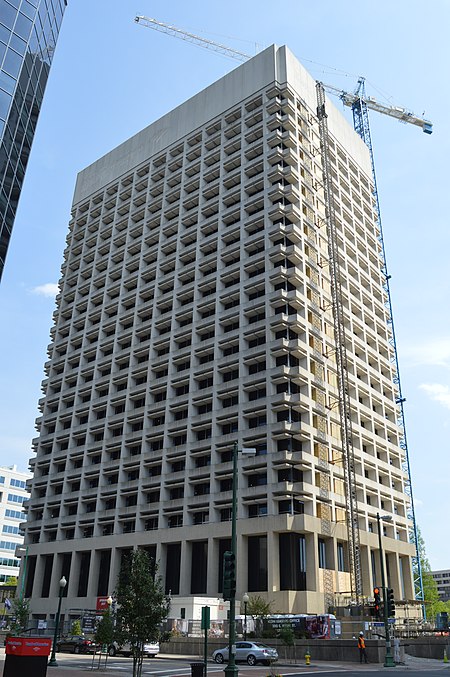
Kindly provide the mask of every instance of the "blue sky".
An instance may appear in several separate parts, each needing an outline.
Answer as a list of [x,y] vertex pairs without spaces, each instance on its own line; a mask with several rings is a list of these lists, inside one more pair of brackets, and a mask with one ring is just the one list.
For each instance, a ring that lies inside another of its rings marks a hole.
[[450,480],[450,369],[449,264],[450,234],[447,204],[450,131],[448,28],[450,24],[450,5],[447,0],[435,0],[427,6],[416,0],[380,0],[376,3],[328,0],[286,0],[282,3],[265,0],[190,0],[141,0],[138,7],[122,0],[69,0],[52,68],[0,290],[1,344],[0,421],[0,463],[27,468],[30,451],[54,304],[52,289],[59,279],[76,173],[112,148],[236,66],[236,62],[133,23],[135,14],[149,15],[251,54],[272,43],[287,44],[315,78],[352,91],[359,75],[365,75],[367,92],[384,102],[407,107],[434,122],[434,135],[426,136],[420,129],[377,114],[371,114],[372,133],[399,352],[417,520],[423,534],[432,568],[450,568],[450,540],[446,534],[445,501]]

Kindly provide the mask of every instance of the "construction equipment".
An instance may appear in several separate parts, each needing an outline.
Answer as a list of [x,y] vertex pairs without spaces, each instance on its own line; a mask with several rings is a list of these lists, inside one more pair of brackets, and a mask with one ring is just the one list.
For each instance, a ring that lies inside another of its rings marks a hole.
[[[338,96],[346,107],[350,107],[355,111],[355,105],[358,106],[360,101],[364,102],[366,108],[397,119],[402,122],[412,124],[421,127],[424,133],[432,134],[432,123],[427,119],[417,116],[406,108],[386,105],[379,102],[374,98],[366,95],[364,89],[364,78],[359,78],[356,92],[350,93],[331,85],[323,84],[324,88],[327,92]],[[359,132],[355,124],[355,131]]]
[[[415,598],[423,602],[423,584],[419,550],[418,533],[415,516],[410,467],[403,406],[405,399],[402,394],[389,284],[390,276],[387,271],[383,234],[368,113],[369,109],[407,123],[421,127],[425,134],[432,134],[432,122],[402,107],[383,104],[365,93],[365,80],[360,78],[354,94],[319,81],[316,86],[318,105],[317,111],[319,123],[325,194],[327,209],[327,224],[332,291],[334,325],[339,382],[339,399],[347,509],[347,520],[352,590],[358,600],[362,593],[362,587],[358,519],[349,391],[347,377],[344,326],[342,319],[341,285],[337,249],[337,237],[334,219],[333,188],[328,160],[328,128],[325,107],[325,91],[338,96],[344,105],[352,108],[354,129],[369,148],[373,178],[373,190],[381,251],[381,266],[385,281],[386,305],[388,312],[388,322],[391,326],[391,343],[393,350],[394,382],[397,387],[396,402],[399,406],[398,425],[400,429],[400,445],[405,455],[403,467],[407,477],[405,488],[410,500],[408,515],[412,525],[409,536],[416,548],[416,556],[412,558]],[[241,62],[245,62],[252,57],[245,53],[149,17],[137,15],[134,22],[144,26],[210,50]],[[425,604],[421,605],[426,620]]]
[[[367,108],[392,117],[402,122],[422,127],[423,131],[428,134],[432,134],[432,123],[427,119],[417,116],[406,108],[382,104],[374,98],[366,95],[359,87],[355,93],[350,93],[331,85],[323,84],[324,88],[327,92],[338,96],[345,106],[353,108],[358,101],[363,100]],[[178,38],[244,63],[253,56],[189,32],[185,30],[143,15],[137,15],[134,20],[139,24],[170,36]],[[360,79],[358,85],[364,80]]]
[[137,15],[135,18],[135,22],[157,31],[183,40],[221,54],[239,61],[244,62],[251,58],[251,56],[207,39],[196,35],[184,30],[159,21],[153,18]]
[[352,592],[357,605],[362,594],[362,585],[356,479],[351,416],[350,390],[348,379],[345,327],[345,320],[343,307],[339,258],[339,241],[335,216],[333,183],[329,152],[327,115],[325,108],[325,91],[322,83],[316,83],[317,101],[317,112],[322,160],[327,236],[334,330],[339,397],[339,406],[345,490],[348,538],[349,542],[348,547]]
[[[393,381],[397,388],[396,402],[399,407],[397,422],[400,432],[399,444],[404,453],[403,469],[406,475],[405,492],[409,497],[409,505],[407,515],[411,523],[409,539],[416,547],[416,553],[412,560],[413,579],[415,599],[422,601],[422,611],[424,620],[426,620],[426,607],[424,603],[422,569],[419,553],[419,538],[415,516],[414,502],[404,412],[404,398],[402,392],[395,330],[390,289],[390,276],[387,266],[378,190],[368,112],[370,97],[366,97],[364,78],[360,78],[353,96],[345,98],[352,107],[354,128],[369,149],[372,170],[373,186],[373,193],[378,230],[378,238],[381,249],[381,268],[384,278],[384,290],[386,294],[385,306],[388,313],[388,323],[391,327],[391,333],[390,342],[393,349],[392,361],[394,369]],[[431,122],[409,114],[403,121],[422,126],[423,131],[429,135],[432,131]],[[394,111],[399,111],[399,109],[385,106],[386,110],[374,109],[389,115]],[[392,117],[399,117],[395,113]]]

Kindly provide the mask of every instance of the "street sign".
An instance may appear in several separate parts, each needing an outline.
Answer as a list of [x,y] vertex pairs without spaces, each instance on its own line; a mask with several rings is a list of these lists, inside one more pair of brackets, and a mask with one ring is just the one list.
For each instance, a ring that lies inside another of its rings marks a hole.
[[109,596],[100,596],[102,597],[97,597],[96,604],[96,610],[99,611],[106,611],[107,608],[108,610],[110,600]]
[[96,616],[94,615],[85,615],[82,619],[82,628],[83,632],[89,633],[95,631],[96,623]]
[[210,628],[210,606],[206,606],[201,608],[201,629],[204,630],[209,630]]

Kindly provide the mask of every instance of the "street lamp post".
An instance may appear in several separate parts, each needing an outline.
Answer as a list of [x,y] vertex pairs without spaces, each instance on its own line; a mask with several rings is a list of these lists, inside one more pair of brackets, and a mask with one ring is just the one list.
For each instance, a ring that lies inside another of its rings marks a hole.
[[[224,671],[226,677],[237,677],[238,671],[235,660],[235,590],[230,596],[229,625],[228,659],[228,663]],[[233,463],[232,486],[232,516],[231,551],[234,556],[234,560],[236,563],[236,546],[237,542],[236,533],[237,492],[237,465],[238,445],[236,441],[233,446]]]
[[49,661],[48,666],[57,666],[56,655],[56,645],[59,629],[60,614],[61,610],[62,598],[64,590],[67,584],[67,579],[63,575],[59,583],[59,595],[58,608],[55,620],[55,627],[52,648],[51,656]]
[[384,667],[395,667],[395,663],[393,659],[392,652],[391,641],[388,617],[387,592],[385,574],[385,565],[382,544],[381,521],[392,521],[392,516],[386,516],[380,517],[379,513],[377,513],[378,536],[379,544],[380,562],[383,596],[383,612],[385,632],[385,646],[386,646]]
[[243,597],[244,609],[244,641],[248,640],[247,639],[247,607],[249,599],[248,593],[244,593]]
[[[224,669],[225,677],[237,677],[238,673],[235,658],[235,638],[236,634],[235,621],[235,613],[236,591],[235,588],[230,597],[229,624],[228,661],[227,667]],[[236,441],[233,446],[232,458],[233,462],[232,481],[232,509],[231,520],[232,524],[231,535],[231,552],[234,556],[235,568],[235,574],[237,577],[237,561],[236,557],[237,551],[236,523],[237,517],[237,470],[238,444]],[[255,448],[240,449],[242,453],[249,456],[253,456],[257,453]]]
[[108,606],[108,611],[112,621],[114,627],[115,623],[115,616],[114,601],[111,595],[109,595],[106,601]]
[[21,582],[20,599],[22,600],[24,596],[25,587],[27,571],[28,557],[28,553],[29,549],[28,546],[21,546],[16,548],[16,556],[22,557],[22,553],[24,555],[24,559],[23,566]]

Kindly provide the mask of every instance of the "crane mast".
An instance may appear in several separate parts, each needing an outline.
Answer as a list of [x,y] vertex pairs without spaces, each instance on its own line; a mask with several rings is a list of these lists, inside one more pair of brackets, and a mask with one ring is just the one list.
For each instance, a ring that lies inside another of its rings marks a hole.
[[426,608],[424,604],[422,569],[419,554],[419,540],[415,514],[405,419],[404,410],[405,399],[402,393],[398,355],[390,289],[390,276],[388,272],[384,241],[380,206],[369,120],[367,100],[365,93],[365,83],[364,78],[360,78],[354,96],[352,107],[354,128],[369,149],[373,180],[373,193],[378,231],[378,238],[380,245],[381,272],[384,278],[383,286],[386,296],[385,306],[388,313],[388,322],[391,328],[390,342],[393,349],[392,361],[394,368],[393,382],[397,387],[397,393],[396,402],[399,408],[397,421],[400,431],[400,446],[404,453],[403,469],[407,477],[405,484],[405,491],[409,497],[409,504],[408,517],[411,522],[409,537],[410,542],[415,543],[416,553],[412,558],[413,579],[415,599],[422,602],[423,617],[426,621]]
[[316,86],[320,144],[322,160],[323,184],[325,203],[325,215],[327,235],[334,332],[338,381],[340,422],[344,475],[350,570],[352,595],[358,605],[362,592],[358,507],[357,502],[355,465],[351,416],[351,407],[347,360],[344,310],[339,259],[338,238],[334,205],[334,197],[335,193],[329,155],[328,127],[325,103],[325,92],[323,84],[318,82]]
[[[394,380],[398,392],[396,402],[399,407],[398,424],[400,428],[400,446],[405,453],[404,470],[407,476],[405,488],[410,500],[409,517],[412,524],[409,536],[416,549],[416,555],[412,558],[415,598],[423,602],[423,582],[419,552],[418,531],[416,525],[403,405],[405,400],[402,394],[391,301],[382,228],[368,112],[369,109],[406,123],[421,127],[425,134],[432,134],[432,123],[427,119],[416,115],[405,108],[383,104],[372,97],[366,96],[364,79],[360,77],[355,93],[350,93],[336,87],[319,82],[316,83],[317,107],[324,185],[329,260],[331,280],[334,328],[338,373],[340,424],[341,428],[349,552],[352,593],[358,602],[362,594],[362,583],[355,467],[351,420],[351,406],[349,393],[345,333],[337,236],[333,196],[334,188],[328,153],[328,127],[325,103],[325,92],[338,96],[345,106],[352,108],[354,129],[369,149],[373,178],[373,192],[381,249],[381,269],[385,280],[386,304],[389,316],[388,321],[391,327],[391,341],[395,373]],[[137,15],[134,22],[242,62],[246,61],[252,57],[242,52],[149,17]],[[422,605],[425,619],[427,613]]]

